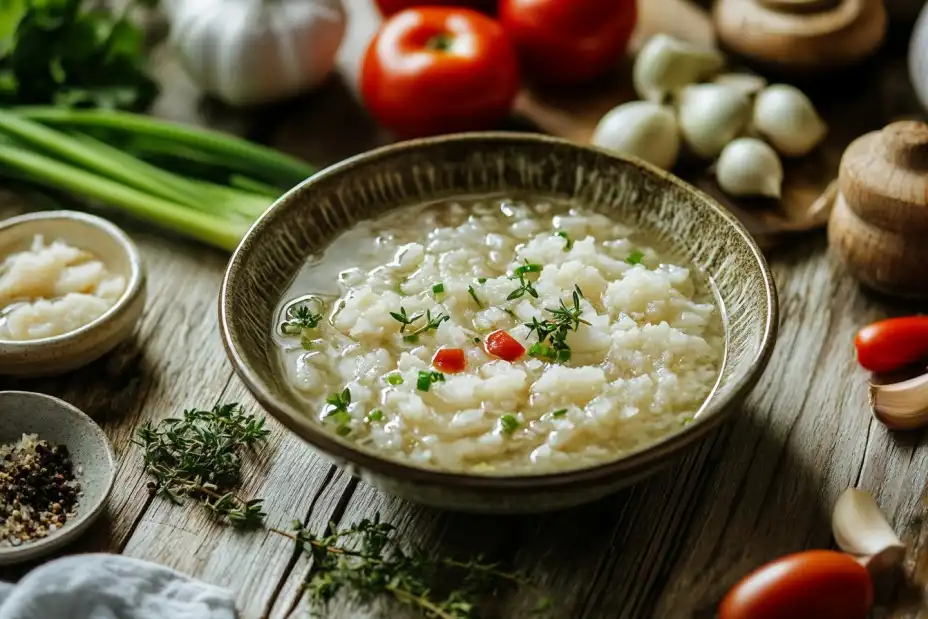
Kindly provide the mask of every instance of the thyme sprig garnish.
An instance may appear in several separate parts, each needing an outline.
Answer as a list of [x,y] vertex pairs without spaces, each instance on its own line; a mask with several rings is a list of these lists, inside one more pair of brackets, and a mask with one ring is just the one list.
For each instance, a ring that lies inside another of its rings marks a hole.
[[390,312],[391,317],[401,323],[400,333],[404,333],[407,326],[409,326],[423,316],[423,314],[416,314],[410,318],[402,305],[399,312]]
[[439,312],[433,319],[433,317],[430,310],[427,310],[425,316],[426,320],[426,324],[418,328],[408,335],[404,336],[404,340],[408,342],[414,342],[418,340],[418,336],[423,333],[429,331],[437,330],[443,321],[450,320],[450,316]]
[[323,318],[322,314],[313,312],[309,307],[304,305],[294,309],[290,315],[290,319],[283,323],[282,328],[282,332],[286,335],[299,335],[301,338],[301,345],[306,349],[311,348],[311,335],[309,332],[319,326]]
[[[395,542],[395,526],[380,521],[380,514],[341,530],[335,530],[332,524],[324,535],[317,535],[308,530],[299,522],[293,522],[292,532],[275,529],[271,531],[293,540],[300,552],[312,557],[313,567],[304,585],[316,616],[324,616],[328,604],[345,588],[359,601],[368,602],[379,595],[388,595],[401,604],[415,608],[426,617],[434,619],[471,619],[477,617],[482,599],[498,590],[501,584],[531,586],[521,573],[503,571],[497,563],[487,561],[480,555],[466,561],[449,558],[434,559],[417,547],[406,553]],[[536,605],[537,612],[548,610],[553,606],[551,598],[541,597]]]
[[511,279],[518,279],[519,285],[516,289],[509,293],[506,300],[515,300],[520,298],[527,294],[537,299],[539,296],[531,281],[527,280],[524,272],[518,272],[509,278]]
[[351,403],[351,392],[347,387],[341,392],[330,395],[325,401],[329,408],[325,415],[325,419],[336,424],[336,433],[341,436],[345,436],[351,432],[350,423],[352,419],[348,409]]
[[270,432],[264,428],[264,419],[245,413],[244,408],[236,403],[215,406],[210,410],[189,409],[184,411],[182,417],[165,419],[156,426],[149,421],[138,428],[133,442],[143,449],[144,470],[154,478],[148,485],[149,493],[166,497],[176,503],[182,503],[185,496],[196,500],[215,516],[238,528],[256,528],[263,524],[264,513],[261,499],[244,499],[233,492],[241,481],[241,452],[264,441]]
[[558,308],[544,308],[553,318],[540,321],[534,317],[531,323],[523,323],[529,330],[529,335],[534,332],[539,340],[528,349],[527,354],[533,357],[553,362],[565,362],[570,360],[572,352],[566,340],[569,331],[576,332],[581,324],[591,324],[582,318],[582,309],[579,301],[584,298],[580,287],[576,285],[572,295],[572,306],[568,306],[562,298]]
[[483,305],[478,297],[474,289],[473,285],[468,285],[468,291],[470,295],[479,308],[483,309]]

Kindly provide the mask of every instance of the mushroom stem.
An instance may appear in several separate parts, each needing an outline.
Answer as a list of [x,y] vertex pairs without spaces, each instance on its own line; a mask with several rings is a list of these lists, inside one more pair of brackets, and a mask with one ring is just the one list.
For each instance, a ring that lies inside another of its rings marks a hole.
[[906,547],[898,537],[880,510],[874,498],[866,491],[855,488],[848,488],[841,496],[835,506],[832,521],[833,533],[838,547],[843,551],[853,556],[871,572],[878,572],[900,564],[905,557]]

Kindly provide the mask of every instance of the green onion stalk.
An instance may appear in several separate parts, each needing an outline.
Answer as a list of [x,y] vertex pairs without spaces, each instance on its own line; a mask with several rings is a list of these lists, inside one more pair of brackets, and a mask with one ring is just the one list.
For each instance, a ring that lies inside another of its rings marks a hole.
[[[229,135],[126,112],[69,109],[60,107],[22,107],[0,110],[0,175],[41,187],[58,190],[114,207],[224,250],[232,251],[250,226],[281,193],[314,174],[315,168],[287,155]],[[191,176],[190,169],[203,175]]]

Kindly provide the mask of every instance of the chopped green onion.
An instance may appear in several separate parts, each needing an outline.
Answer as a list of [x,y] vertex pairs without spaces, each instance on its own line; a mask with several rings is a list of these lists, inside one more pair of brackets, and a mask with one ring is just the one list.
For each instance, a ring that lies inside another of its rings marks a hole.
[[554,361],[556,358],[556,352],[549,346],[540,342],[537,342],[528,349],[527,353],[530,357]]
[[626,262],[631,265],[636,265],[641,264],[644,257],[644,253],[638,250],[634,250],[626,259]]
[[479,277],[478,279],[477,277],[477,282],[482,285],[486,283],[487,279],[486,277]]
[[523,275],[529,273],[538,273],[542,271],[542,267],[540,264],[530,263],[526,263],[525,265],[518,267],[514,270],[514,275],[517,276]]
[[507,414],[500,417],[500,423],[503,430],[506,434],[511,434],[518,428],[520,424],[516,417],[510,414]]
[[553,417],[558,418],[556,417],[561,417],[566,415],[568,411],[567,409],[561,409],[554,411],[552,414]]
[[394,373],[387,375],[386,380],[390,385],[397,386],[403,384],[404,380],[402,375],[398,373]]
[[569,237],[567,231],[558,231],[554,234],[566,240],[564,251],[570,251],[573,246],[573,241]]
[[437,283],[439,284],[435,284],[432,288],[432,292],[437,295],[438,294],[440,294],[444,292],[444,287],[443,283]]
[[474,336],[472,339],[475,344],[481,344],[482,342],[481,338]]
[[417,381],[417,389],[421,391],[429,391],[430,385],[437,382],[445,382],[445,376],[440,372],[419,371]]
[[377,422],[383,420],[384,416],[383,412],[379,409],[373,409],[368,415],[368,420],[370,421]]

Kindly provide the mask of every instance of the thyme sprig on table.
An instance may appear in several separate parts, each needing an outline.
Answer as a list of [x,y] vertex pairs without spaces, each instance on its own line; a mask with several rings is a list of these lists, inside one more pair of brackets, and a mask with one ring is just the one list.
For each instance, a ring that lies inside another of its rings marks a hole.
[[245,413],[244,408],[236,403],[214,406],[211,410],[189,409],[184,411],[182,417],[165,419],[156,426],[148,421],[138,429],[133,442],[143,448],[144,470],[154,478],[147,486],[152,494],[164,496],[176,503],[181,503],[184,497],[193,498],[216,517],[238,528],[256,528],[262,526],[264,516],[262,499],[244,499],[233,491],[241,482],[242,451],[257,445],[265,440],[269,432],[264,426],[264,419]]
[[[313,559],[313,567],[304,585],[316,613],[323,613],[331,600],[345,588],[363,603],[381,595],[388,595],[399,603],[416,608],[426,617],[433,619],[471,619],[479,616],[479,603],[482,598],[497,591],[503,584],[531,586],[521,574],[503,571],[497,563],[487,561],[479,555],[467,561],[444,558],[434,559],[417,547],[406,553],[394,543],[395,528],[392,524],[381,522],[379,512],[371,519],[365,519],[342,530],[336,530],[333,524],[323,536],[314,534],[297,521],[292,524],[292,533],[276,529],[271,530],[295,541],[299,550]],[[541,597],[536,606],[537,613],[552,608],[551,598]]]
[[[480,555],[465,561],[445,557],[433,558],[418,548],[406,553],[395,543],[395,526],[380,521],[380,513],[338,531],[332,522],[323,534],[315,534],[298,521],[293,523],[291,532],[273,528],[267,530],[294,540],[298,551],[312,557],[313,565],[304,585],[315,611],[324,612],[327,605],[340,591],[347,590],[360,601],[369,601],[383,595],[415,609],[429,619],[477,619],[484,599],[506,585],[532,587],[521,573],[504,571],[498,563],[487,561]],[[215,405],[211,410],[188,409],[181,417],[162,420],[156,426],[149,422],[140,427],[133,442],[143,448],[144,468],[154,479],[149,485],[150,492],[180,503],[185,496],[197,499],[205,508],[225,522],[237,528],[263,528],[262,499],[243,500],[234,491],[241,481],[241,449],[258,446],[268,435],[263,419],[246,413],[238,404]],[[326,400],[334,412],[346,412],[351,402],[350,392],[346,389]],[[550,597],[539,596],[535,614],[551,610],[554,604]]]

